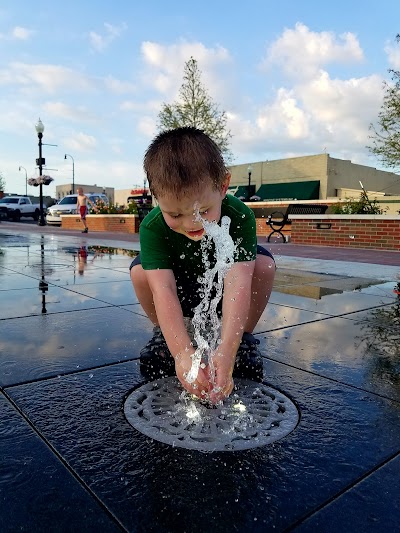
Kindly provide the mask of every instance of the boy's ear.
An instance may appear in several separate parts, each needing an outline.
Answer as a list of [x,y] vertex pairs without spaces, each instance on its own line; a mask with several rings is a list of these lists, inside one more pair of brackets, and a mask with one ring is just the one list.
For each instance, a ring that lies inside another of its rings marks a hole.
[[230,173],[227,173],[226,176],[224,183],[223,182],[221,193],[222,191],[223,196],[227,195],[226,194],[230,183],[231,177]]

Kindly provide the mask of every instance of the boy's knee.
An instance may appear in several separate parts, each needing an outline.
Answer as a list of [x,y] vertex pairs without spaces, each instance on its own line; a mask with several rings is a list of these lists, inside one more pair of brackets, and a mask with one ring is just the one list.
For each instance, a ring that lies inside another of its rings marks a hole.
[[146,278],[145,273],[141,264],[138,264],[133,266],[130,270],[130,277],[133,284],[143,283],[144,282]]
[[255,267],[255,271],[259,276],[264,277],[266,276],[271,277],[275,277],[276,265],[274,259],[270,256],[258,254],[256,258]]

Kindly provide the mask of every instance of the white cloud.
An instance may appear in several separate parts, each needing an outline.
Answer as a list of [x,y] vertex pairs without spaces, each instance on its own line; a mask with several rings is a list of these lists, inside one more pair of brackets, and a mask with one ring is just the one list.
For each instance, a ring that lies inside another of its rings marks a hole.
[[301,23],[297,23],[294,29],[285,29],[283,33],[268,49],[265,58],[262,63],[262,67],[267,68],[276,64],[286,74],[297,79],[314,77],[322,66],[333,62],[344,64],[363,61],[363,53],[355,35],[349,32],[341,34],[338,38],[333,32],[311,32],[308,27]]
[[97,144],[95,137],[80,132],[72,137],[66,138],[63,141],[63,146],[73,151],[84,152],[88,152],[93,150],[96,148]]
[[74,107],[61,102],[48,102],[43,105],[43,110],[49,115],[66,119],[77,121],[94,121],[98,118],[91,112],[82,106]]
[[180,41],[179,43],[166,46],[153,42],[142,42],[141,51],[145,67],[143,78],[145,84],[162,94],[164,98],[173,99],[177,98],[179,89],[183,81],[183,71],[185,63],[192,57],[198,62],[202,82],[212,96],[217,95],[225,86],[227,81],[224,77],[224,68],[230,65],[232,60],[227,49],[221,46],[213,48],[207,48],[203,43]]
[[102,52],[118,37],[127,29],[126,23],[122,23],[121,25],[117,26],[112,25],[108,23],[104,23],[105,32],[102,34],[92,31],[89,34],[89,38],[91,45],[92,49],[98,52]]
[[259,129],[259,133],[270,136],[270,135],[286,137],[290,139],[303,139],[308,135],[309,131],[306,113],[302,110],[293,94],[285,89],[280,89],[274,102],[270,105],[265,106],[260,112],[256,122]]
[[399,43],[396,45],[389,43],[385,46],[385,51],[388,57],[389,64],[391,69],[398,70],[400,69],[400,40]]
[[[325,148],[328,152],[334,152],[336,157],[348,158],[357,156],[365,164],[370,122],[376,121],[382,101],[382,78],[377,75],[345,79],[333,79],[321,66],[333,60],[343,64],[350,60],[359,61],[363,54],[353,36],[346,34],[341,44],[334,34],[325,32],[318,33],[310,32],[304,25],[296,25],[295,29],[286,31],[270,46],[269,64],[275,63],[281,70],[283,75],[290,73],[290,84],[286,87],[270,88],[267,78],[265,92],[268,96],[267,101],[247,106],[242,113],[228,114],[228,125],[234,134],[233,147],[238,153],[251,154],[264,152],[266,159],[279,153],[278,158],[322,152]],[[253,120],[249,119],[249,109],[254,109]]]
[[15,62],[10,64],[7,68],[0,70],[0,84],[15,84],[18,86],[40,89],[40,91],[48,93],[54,93],[64,88],[70,91],[88,90],[93,85],[90,79],[80,73],[69,68],[57,65],[45,64],[30,64]]
[[28,40],[35,32],[34,30],[30,30],[26,28],[18,26],[16,26],[11,30],[7,33],[0,33],[0,39],[12,41],[10,40]]
[[26,28],[18,26],[16,26],[12,31],[12,35],[15,39],[24,40],[28,40],[35,32]]
[[[107,186],[111,186],[117,189],[128,189],[143,182],[144,173],[141,161],[137,163],[133,164],[126,161],[120,161],[116,158],[104,162],[100,162],[96,159],[88,159],[80,160],[75,157],[75,176],[77,181],[88,185]],[[66,168],[65,175],[67,176],[70,172],[70,168]],[[61,184],[64,180],[60,180]]]
[[162,104],[161,100],[147,100],[146,102],[138,101],[122,101],[119,107],[121,111],[144,112],[150,112],[156,114],[160,111]]
[[105,85],[107,89],[114,93],[121,94],[135,91],[136,86],[132,82],[122,81],[115,78],[111,76],[107,76],[104,81]]
[[150,138],[154,137],[157,131],[157,128],[156,117],[144,116],[139,120],[137,127],[138,131],[142,134],[149,138]]

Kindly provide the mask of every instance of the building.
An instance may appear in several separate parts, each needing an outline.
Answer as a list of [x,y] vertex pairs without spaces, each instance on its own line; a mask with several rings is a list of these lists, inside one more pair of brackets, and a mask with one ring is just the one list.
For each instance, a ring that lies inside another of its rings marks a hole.
[[327,153],[316,155],[290,158],[279,160],[264,161],[248,164],[234,165],[229,167],[232,176],[230,188],[234,194],[247,200],[254,194],[264,201],[285,200],[325,200],[329,198],[346,199],[343,195],[351,191],[358,196],[361,190],[360,180],[365,190],[373,195],[373,191],[377,191],[377,196],[387,195],[400,195],[400,176],[392,172],[382,171],[367,166],[355,164],[350,161],[333,158]]
[[[114,188],[110,187],[100,187],[95,184],[91,185],[75,183],[74,188],[76,194],[78,187],[82,187],[85,194],[92,193],[102,193],[106,195],[111,203],[114,203]],[[57,200],[61,200],[64,197],[70,194],[73,194],[73,189],[72,182],[67,184],[59,185],[56,186],[56,196]]]

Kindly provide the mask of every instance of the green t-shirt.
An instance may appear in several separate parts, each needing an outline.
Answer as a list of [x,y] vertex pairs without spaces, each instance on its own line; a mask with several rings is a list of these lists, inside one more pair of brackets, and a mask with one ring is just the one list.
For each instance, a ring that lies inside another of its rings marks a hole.
[[[140,253],[141,263],[144,270],[167,269],[184,274],[185,278],[196,279],[204,274],[205,267],[203,262],[200,241],[194,241],[181,234],[171,230],[165,221],[160,208],[156,207],[145,217],[140,226],[140,243],[141,249]],[[229,231],[236,248],[234,262],[255,261],[257,243],[255,218],[253,212],[243,202],[232,195],[228,194],[222,202],[221,211],[221,216],[228,216],[231,221]],[[211,268],[215,265],[215,254],[211,247],[209,259]]]

